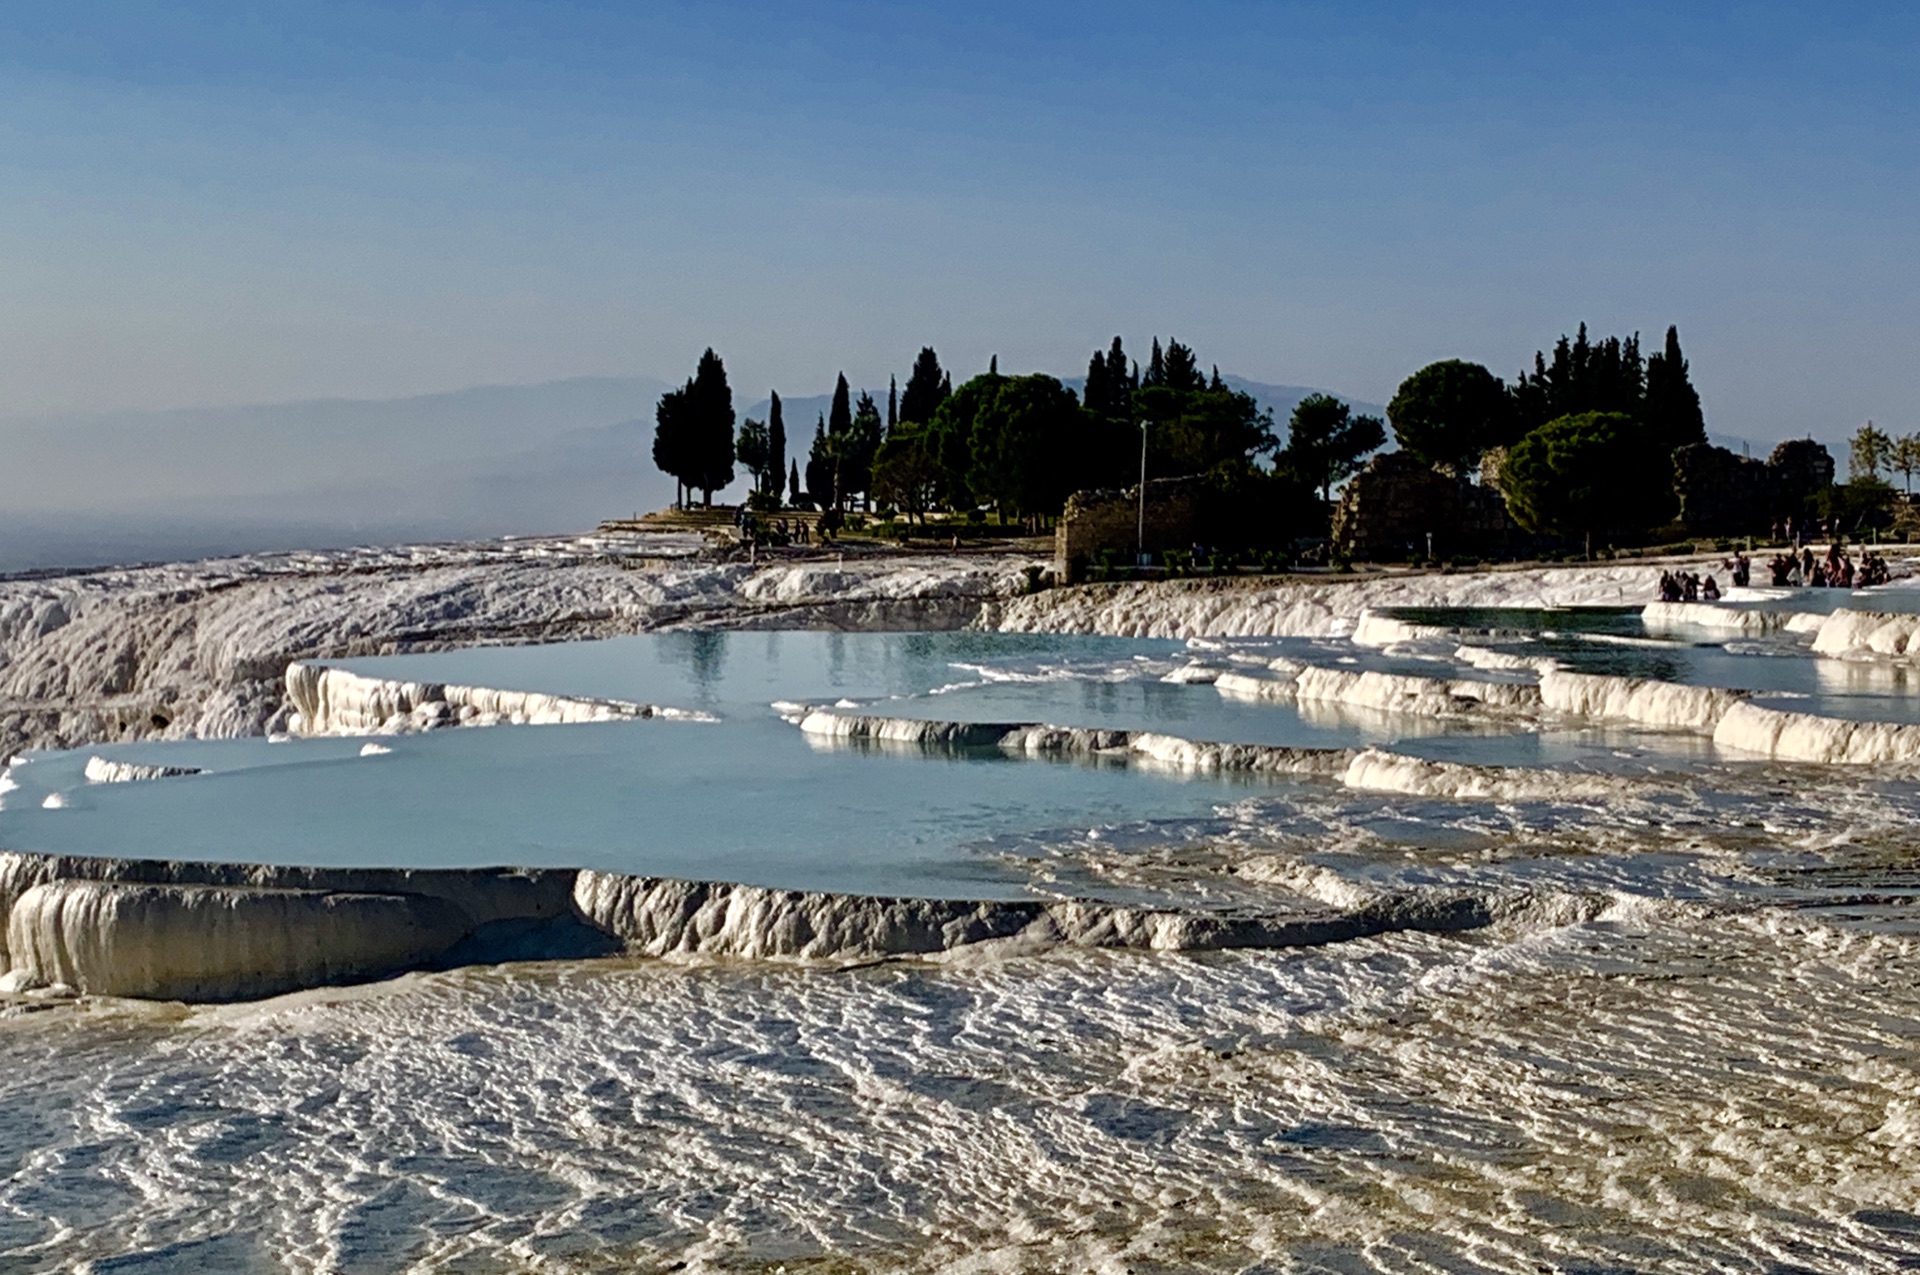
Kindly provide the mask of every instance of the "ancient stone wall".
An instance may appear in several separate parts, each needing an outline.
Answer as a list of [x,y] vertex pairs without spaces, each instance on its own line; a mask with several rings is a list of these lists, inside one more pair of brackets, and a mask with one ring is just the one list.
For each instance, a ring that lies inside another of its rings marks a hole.
[[[1087,563],[1105,549],[1118,557],[1130,558],[1140,541],[1140,507],[1137,489],[1080,491],[1069,498],[1055,531],[1055,575],[1064,583],[1082,576]],[[1194,542],[1200,498],[1200,483],[1193,478],[1151,480],[1147,483],[1145,514],[1145,547],[1149,552],[1189,548]]]
[[1709,535],[1765,534],[1777,520],[1804,515],[1807,499],[1833,483],[1834,461],[1825,446],[1811,440],[1791,440],[1778,446],[1766,462],[1739,456],[1724,448],[1699,443],[1678,449],[1674,455],[1675,489],[1680,501],[1680,519],[1690,532]]
[[1396,451],[1379,455],[1349,481],[1333,514],[1332,533],[1337,548],[1358,560],[1394,561],[1427,554],[1429,534],[1434,555],[1488,554],[1505,548],[1516,529],[1497,490],[1442,472],[1405,453]]

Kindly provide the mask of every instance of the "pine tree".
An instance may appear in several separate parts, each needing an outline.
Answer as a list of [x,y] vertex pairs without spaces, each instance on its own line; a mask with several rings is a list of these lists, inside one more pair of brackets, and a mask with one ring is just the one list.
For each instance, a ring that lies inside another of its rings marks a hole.
[[936,410],[951,391],[950,381],[945,379],[936,352],[930,347],[923,347],[916,359],[901,397],[899,408],[899,420],[925,425],[930,423]]
[[782,472],[787,468],[787,451],[782,404],[777,391],[771,391],[769,418],[767,424],[769,439],[769,482],[765,489],[767,493],[777,498],[780,494]]

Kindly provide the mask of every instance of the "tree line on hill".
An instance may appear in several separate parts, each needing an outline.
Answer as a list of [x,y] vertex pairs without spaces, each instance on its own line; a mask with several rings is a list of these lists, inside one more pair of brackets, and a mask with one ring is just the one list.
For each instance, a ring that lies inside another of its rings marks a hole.
[[752,502],[840,510],[879,505],[923,524],[930,513],[991,510],[1003,521],[1045,522],[1077,491],[1128,486],[1138,479],[1142,459],[1151,478],[1201,476],[1278,536],[1291,537],[1322,523],[1330,491],[1386,440],[1384,423],[1321,393],[1295,406],[1283,444],[1268,413],[1250,395],[1226,385],[1215,366],[1203,372],[1195,350],[1177,340],[1153,338],[1144,369],[1118,337],[1091,356],[1082,393],[1048,374],[1002,374],[997,362],[957,386],[932,347],[920,349],[903,387],[890,383],[884,411],[868,391],[853,392],[843,373],[838,376],[828,410],[820,415],[804,459],[790,455],[780,396],[770,395],[768,420],[745,419],[737,430],[723,361],[709,348],[686,384],[663,395],[656,411],[654,463],[676,479],[676,502],[703,498],[733,482],[736,462],[752,476]]
[[[840,376],[802,457],[790,454],[781,398],[772,393],[767,420],[736,422],[723,362],[708,348],[687,384],[662,396],[656,412],[655,463],[676,479],[678,500],[710,496],[733,481],[736,463],[751,475],[753,504],[842,511],[879,506],[920,524],[936,510],[1045,524],[1075,491],[1131,487],[1144,467],[1149,478],[1195,477],[1215,492],[1216,534],[1251,545],[1325,533],[1333,491],[1389,440],[1424,465],[1497,486],[1514,521],[1531,533],[1558,538],[1633,537],[1672,520],[1675,509],[1674,453],[1705,444],[1705,415],[1675,328],[1668,327],[1662,347],[1643,357],[1638,336],[1591,339],[1584,323],[1508,383],[1480,364],[1454,359],[1426,365],[1401,382],[1382,421],[1323,393],[1297,403],[1281,435],[1269,413],[1178,340],[1153,338],[1144,368],[1118,338],[1092,352],[1081,392],[1044,373],[1002,374],[997,362],[957,386],[932,347],[920,349],[903,386],[890,381],[884,406]],[[1855,473],[1920,472],[1920,440],[1856,439]]]

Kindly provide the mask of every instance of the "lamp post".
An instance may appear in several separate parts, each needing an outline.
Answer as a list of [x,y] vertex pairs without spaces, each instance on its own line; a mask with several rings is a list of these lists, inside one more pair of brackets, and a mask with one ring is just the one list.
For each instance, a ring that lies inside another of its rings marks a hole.
[[1145,491],[1147,450],[1147,422],[1143,416],[1138,422],[1141,435],[1141,455],[1138,500],[1137,561],[1138,566],[1147,566],[1147,556],[1144,546]]

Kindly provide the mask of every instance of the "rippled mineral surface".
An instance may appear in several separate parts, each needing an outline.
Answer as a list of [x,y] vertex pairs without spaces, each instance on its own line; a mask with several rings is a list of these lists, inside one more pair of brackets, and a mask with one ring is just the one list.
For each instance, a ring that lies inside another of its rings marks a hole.
[[[9,847],[347,863],[552,863],[826,890],[1075,899],[1220,914],[1486,899],[1490,925],[1448,936],[1392,927],[1370,938],[1276,951],[1107,951],[984,944],[925,958],[860,963],[626,958],[466,968],[232,1006],[20,1002],[0,1024],[0,1260],[8,1270],[387,1270],[1894,1271],[1920,1262],[1920,743],[1905,733],[1920,698],[1903,653],[1869,649],[1882,623],[1504,608],[1369,613],[1344,636],[1124,639],[990,634],[689,634],[346,662],[355,674],[673,705],[709,717],[420,731],[413,715],[366,737],[128,745],[33,756],[8,771],[0,827]],[[860,738],[853,720],[1095,727],[1131,733],[1128,746],[1069,756]],[[1139,736],[1317,751],[1325,766],[1236,774],[1221,751],[1138,743]]]

